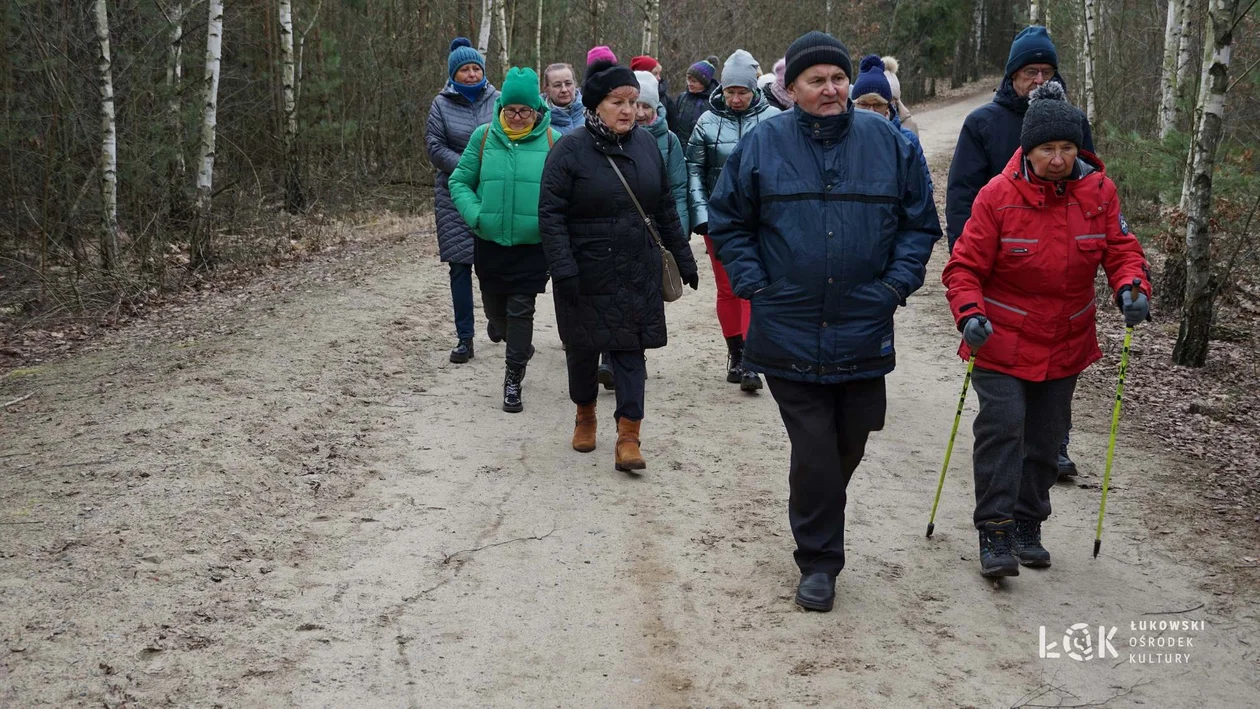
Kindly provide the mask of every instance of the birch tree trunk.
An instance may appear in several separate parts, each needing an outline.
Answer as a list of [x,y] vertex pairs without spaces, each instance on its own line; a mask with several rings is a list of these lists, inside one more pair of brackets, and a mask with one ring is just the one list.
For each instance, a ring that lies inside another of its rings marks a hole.
[[290,213],[297,213],[305,209],[305,200],[300,181],[300,168],[297,152],[296,83],[296,72],[294,46],[294,36],[291,0],[279,0],[278,5],[279,34],[282,72],[282,88],[283,118],[282,141],[284,152],[285,180],[285,209]]
[[1087,118],[1091,126],[1096,125],[1095,73],[1096,29],[1095,0],[1083,0],[1085,21],[1084,46],[1084,69]]
[[642,41],[640,54],[652,56],[655,37],[655,29],[659,14],[660,0],[645,0],[644,5],[644,9]]
[[117,190],[117,140],[108,17],[106,0],[95,0],[94,15],[98,54],[96,63],[98,89],[101,101],[100,119],[102,136],[100,157],[101,175],[102,218],[100,240],[100,253],[102,269],[108,272],[116,269],[118,254]]
[[1214,301],[1219,285],[1212,273],[1210,218],[1211,214],[1214,164],[1222,133],[1234,21],[1240,0],[1212,0],[1209,7],[1209,39],[1205,42],[1211,46],[1210,62],[1205,71],[1206,78],[1202,92],[1203,108],[1192,150],[1191,167],[1192,174],[1186,237],[1186,291],[1178,337],[1173,353],[1173,363],[1201,368],[1206,362]]
[[502,74],[505,79],[510,67],[510,40],[505,9],[506,0],[494,0],[495,20],[497,31],[499,47],[498,56],[498,61]]
[[494,12],[494,8],[495,0],[481,0],[482,15],[481,16],[481,23],[478,36],[477,50],[484,58],[488,52]]
[[223,0],[207,0],[208,10],[207,42],[204,77],[203,112],[199,151],[196,199],[196,216],[192,230],[191,243],[190,266],[195,269],[209,267],[213,260],[210,239],[211,194],[213,182],[217,117],[217,98],[222,48]]
[[978,78],[980,72],[984,34],[985,10],[985,0],[976,0],[974,7],[973,21],[974,41],[971,69],[968,78],[973,81]]
[[1211,7],[1209,5],[1209,16],[1207,20],[1202,57],[1200,65],[1201,70],[1196,101],[1191,117],[1192,142],[1190,150],[1185,161],[1183,173],[1183,186],[1179,205],[1182,212],[1189,215],[1194,178],[1194,156],[1198,133],[1202,126],[1202,119],[1209,94],[1210,72],[1215,52],[1213,34],[1216,28],[1210,17]]
[[[1193,58],[1194,6],[1191,0],[1177,0],[1182,4],[1181,23],[1178,48],[1176,83],[1176,97],[1175,108],[1179,123],[1184,117],[1186,104],[1194,98],[1194,86],[1191,80],[1194,64]],[[1194,125],[1192,119],[1188,128],[1193,131]]]
[[541,79],[543,77],[542,38],[543,8],[543,0],[537,0],[537,19],[535,39],[535,54],[536,72]]
[[[167,19],[170,24],[167,61],[166,88],[168,97],[167,108],[167,120],[173,148],[167,167],[168,175],[166,217],[169,223],[187,224],[190,206],[185,190],[187,169],[184,151],[184,137],[182,121],[182,54],[184,6],[180,0],[171,3]],[[148,252],[141,261],[148,263]]]
[[1182,15],[1185,11],[1184,0],[1169,0],[1168,5],[1160,86],[1161,92],[1161,100],[1159,114],[1159,137],[1162,141],[1176,128],[1177,81],[1178,69],[1177,63],[1181,37]]
[[825,4],[824,27],[824,31],[830,35],[832,31],[831,20],[833,5],[832,0],[826,0]]
[[1037,25],[1041,23],[1041,3],[1037,0],[1030,0],[1029,5],[1029,25]]

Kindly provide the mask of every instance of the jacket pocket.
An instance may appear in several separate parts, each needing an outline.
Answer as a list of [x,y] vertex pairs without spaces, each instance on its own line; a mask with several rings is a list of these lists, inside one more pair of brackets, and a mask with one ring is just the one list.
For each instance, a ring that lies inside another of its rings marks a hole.
[[788,284],[789,280],[787,277],[783,277],[756,291],[751,296],[750,301],[763,301],[771,298],[782,290]]
[[1000,254],[1000,258],[1012,261],[1016,261],[1033,257],[1037,253],[1039,244],[1037,239],[1017,238],[1001,238],[1000,243],[1001,249]]
[[1028,312],[1020,308],[989,297],[985,297],[985,312],[988,319],[992,322],[994,330],[988,341],[979,351],[978,358],[997,364],[1009,366],[1018,366],[1021,346],[1024,339],[1023,331]]
[[593,236],[589,237],[572,237],[571,242],[574,259],[577,264],[580,290],[583,295],[592,295],[611,294],[616,292],[615,239],[610,236]]

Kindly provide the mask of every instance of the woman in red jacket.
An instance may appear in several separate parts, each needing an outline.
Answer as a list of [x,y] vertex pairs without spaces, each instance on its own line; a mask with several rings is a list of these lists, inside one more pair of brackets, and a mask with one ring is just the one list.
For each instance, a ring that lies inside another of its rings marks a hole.
[[973,380],[980,407],[974,425],[975,524],[979,532],[982,575],[1018,576],[1019,566],[1048,567],[1051,557],[1040,542],[1041,524],[1051,514],[1050,491],[1057,478],[1057,448],[1070,427],[1072,398],[1078,375],[1101,357],[1095,329],[1095,274],[1102,265],[1127,325],[1136,325],[1148,317],[1149,269],[1141,246],[1122,218],[1116,189],[1097,157],[1082,149],[1081,112],[1067,103],[1062,87],[1053,81],[1034,92],[1021,130],[1021,145],[1002,172],[979,191],[969,219],[942,276],[954,318],[964,338],[959,353],[964,360],[975,357]]

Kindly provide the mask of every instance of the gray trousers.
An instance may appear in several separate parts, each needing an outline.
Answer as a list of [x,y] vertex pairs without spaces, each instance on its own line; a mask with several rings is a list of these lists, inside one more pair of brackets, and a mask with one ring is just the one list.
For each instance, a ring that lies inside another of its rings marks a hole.
[[974,523],[980,529],[985,523],[1014,519],[1042,522],[1051,514],[1050,491],[1058,477],[1057,457],[1059,446],[1071,426],[1071,407],[1077,376],[1041,382],[1027,381],[1005,374],[976,367],[971,381],[979,399],[979,412],[973,424],[974,440],[973,463],[976,500]]

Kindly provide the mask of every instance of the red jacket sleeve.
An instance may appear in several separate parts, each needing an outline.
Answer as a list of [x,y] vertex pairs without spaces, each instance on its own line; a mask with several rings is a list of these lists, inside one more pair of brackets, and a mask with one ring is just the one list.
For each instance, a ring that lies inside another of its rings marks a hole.
[[952,254],[942,273],[942,281],[947,290],[946,294],[956,325],[970,315],[985,315],[982,287],[994,267],[1000,248],[1000,235],[993,202],[993,190],[986,188],[980,191],[972,206],[972,210],[961,235],[954,245]]
[[1102,263],[1113,293],[1117,293],[1121,287],[1132,284],[1135,278],[1141,282],[1141,289],[1150,298],[1152,291],[1149,266],[1142,247],[1135,235],[1129,230],[1120,210],[1119,199],[1112,184],[1112,198],[1109,203],[1107,216],[1106,247]]

